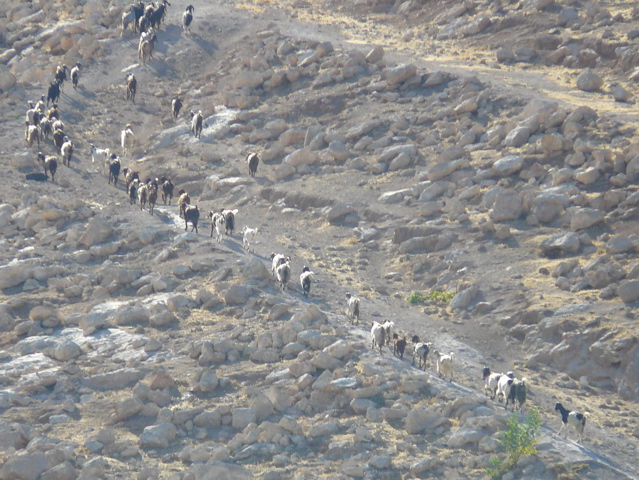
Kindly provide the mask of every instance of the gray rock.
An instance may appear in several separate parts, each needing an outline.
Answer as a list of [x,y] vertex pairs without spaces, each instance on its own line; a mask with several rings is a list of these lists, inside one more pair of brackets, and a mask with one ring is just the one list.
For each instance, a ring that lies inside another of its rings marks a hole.
[[570,204],[570,199],[568,195],[550,192],[543,192],[534,199],[531,211],[531,213],[535,215],[540,222],[545,223],[554,220],[557,216],[563,212],[566,207]]
[[574,208],[569,209],[571,215],[570,220],[570,227],[573,231],[577,231],[585,229],[604,221],[605,215],[602,211],[591,208],[574,207]]
[[88,247],[105,242],[114,230],[112,224],[108,221],[100,217],[94,217],[90,219],[86,230],[80,238],[79,243]]
[[525,126],[518,126],[509,132],[504,141],[505,145],[510,147],[517,148],[527,143],[531,133],[529,128]]
[[486,436],[483,432],[466,427],[461,427],[453,433],[450,437],[447,442],[449,448],[458,448],[466,445],[473,444],[477,444]]
[[40,475],[51,467],[51,464],[43,452],[37,451],[32,453],[22,453],[10,456],[8,460],[3,464],[0,474],[3,479],[12,480],[37,480]]
[[379,202],[385,204],[394,204],[402,202],[405,196],[411,196],[411,189],[402,189],[402,190],[386,192],[381,195],[378,199]]
[[503,177],[508,176],[521,170],[524,160],[521,155],[509,155],[496,161],[493,165],[491,170],[495,175]]
[[598,75],[593,72],[589,69],[587,69],[577,77],[577,88],[583,91],[590,92],[598,91],[604,83],[603,79]]
[[75,480],[78,478],[78,474],[72,464],[68,461],[65,461],[60,464],[53,467],[46,471],[40,476],[40,480]]
[[231,305],[244,305],[253,294],[253,288],[243,285],[239,285],[235,284],[228,288],[224,293],[224,300],[226,304]]
[[427,431],[431,431],[439,426],[448,422],[448,419],[437,412],[433,410],[415,409],[409,412],[405,419],[405,429],[408,434],[418,434]]
[[517,192],[510,190],[506,190],[497,195],[494,201],[493,207],[489,215],[494,222],[500,222],[516,220],[521,216],[523,209],[523,202],[521,196]]
[[579,251],[581,247],[581,242],[578,235],[573,232],[569,232],[565,233],[561,233],[553,236],[541,242],[541,249],[543,254],[550,256],[562,255],[571,253],[575,253]]
[[631,303],[639,300],[639,280],[632,280],[623,283],[619,285],[617,289],[617,293],[623,302],[627,303]]
[[83,383],[88,387],[101,390],[111,390],[120,389],[132,384],[144,378],[144,372],[136,369],[128,368],[124,369],[121,369],[106,373],[93,375],[85,378]]
[[248,480],[256,478],[251,472],[242,466],[219,462],[208,463],[201,465],[195,465],[188,471],[194,475],[194,480]]
[[177,428],[171,423],[162,423],[162,424],[145,427],[139,438],[140,443],[143,447],[152,448],[167,448],[172,440],[174,440],[177,434]]
[[417,67],[412,64],[403,64],[386,71],[386,80],[389,85],[392,85],[403,82],[413,77],[417,74]]
[[382,60],[384,55],[384,51],[383,47],[379,46],[375,47],[369,51],[365,58],[368,63],[377,63]]
[[450,306],[454,309],[464,309],[468,307],[477,295],[479,292],[479,288],[475,285],[474,285],[456,294],[451,301]]
[[141,412],[144,407],[144,403],[140,399],[135,396],[133,396],[119,402],[116,407],[116,417],[119,421],[123,421],[136,415]]
[[327,220],[331,223],[335,223],[341,221],[346,216],[356,212],[355,208],[349,205],[343,203],[339,203],[331,207],[326,207],[324,210]]
[[251,423],[253,423],[256,421],[257,417],[256,411],[252,408],[235,408],[232,413],[232,427],[238,430],[242,430]]
[[65,362],[81,355],[82,353],[80,346],[71,340],[67,340],[62,343],[56,346],[53,353],[54,358],[59,361]]
[[629,102],[632,98],[632,93],[625,88],[621,85],[617,84],[612,84],[609,88],[610,93],[617,102]]

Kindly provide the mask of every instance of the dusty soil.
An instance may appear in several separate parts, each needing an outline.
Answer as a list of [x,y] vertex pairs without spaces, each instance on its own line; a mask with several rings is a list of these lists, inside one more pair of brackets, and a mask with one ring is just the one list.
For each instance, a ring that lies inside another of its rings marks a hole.
[[[178,188],[187,184],[202,213],[222,207],[239,208],[238,231],[245,225],[260,228],[255,254],[267,263],[271,251],[288,252],[293,258],[294,280],[304,264],[316,273],[311,298],[303,300],[341,317],[345,290],[362,296],[362,324],[391,318],[400,331],[429,339],[441,351],[454,351],[460,360],[456,383],[473,390],[482,389],[481,367],[488,364],[496,371],[514,370],[531,380],[530,403],[539,406],[548,429],[557,431],[560,419],[551,408],[560,400],[592,414],[581,453],[619,468],[618,478],[637,478],[637,406],[600,387],[567,392],[554,384],[561,372],[542,366],[534,371],[525,369],[521,344],[505,334],[498,320],[534,306],[556,311],[568,305],[589,304],[579,319],[584,323],[605,315],[613,326],[634,329],[634,308],[615,303],[600,304],[590,291],[571,293],[558,290],[539,269],[559,262],[539,257],[537,247],[545,227],[530,228],[522,221],[511,224],[517,237],[501,243],[463,224],[440,221],[457,238],[452,248],[424,259],[426,271],[442,259],[448,264],[447,288],[454,292],[458,284],[480,283],[484,300],[495,308],[487,315],[454,312],[444,306],[411,306],[406,300],[412,291],[424,291],[424,270],[414,272],[415,257],[400,254],[390,245],[369,245],[356,240],[357,222],[336,225],[326,222],[318,207],[304,208],[291,204],[289,212],[273,209],[265,191],[297,192],[309,198],[339,200],[356,208],[359,217],[385,233],[403,222],[410,223],[417,219],[415,204],[388,205],[374,203],[379,194],[413,185],[413,178],[400,172],[376,176],[351,170],[333,172],[325,168],[320,176],[300,176],[281,182],[273,174],[278,162],[265,162],[244,189],[218,196],[207,193],[197,181],[211,174],[245,174],[244,158],[250,146],[238,138],[207,136],[201,141],[182,136],[166,148],[152,148],[160,131],[176,126],[170,116],[170,100],[176,93],[186,97],[184,111],[201,109],[210,114],[215,105],[223,123],[219,92],[232,80],[233,49],[263,30],[278,29],[287,36],[332,42],[336,48],[369,50],[372,45],[384,45],[387,63],[410,62],[427,69],[476,76],[516,104],[535,98],[554,100],[571,106],[588,105],[631,127],[639,122],[633,104],[619,104],[606,95],[587,95],[574,89],[574,71],[548,65],[506,66],[495,63],[493,51],[506,43],[523,44],[533,31],[553,28],[542,17],[514,33],[511,28],[490,36],[444,42],[430,41],[425,33],[450,2],[426,2],[423,9],[403,15],[390,12],[390,6],[327,2],[230,2],[197,4],[192,36],[185,36],[178,25],[187,0],[173,1],[153,59],[147,66],[137,66],[137,39],[130,34],[105,41],[105,55],[86,65],[77,91],[67,85],[60,102],[64,120],[77,149],[71,168],[60,171],[58,183],[33,184],[24,181],[24,173],[11,169],[4,172],[2,200],[43,196],[66,198],[81,197],[106,212],[122,230],[162,225],[171,230],[184,228],[174,206],[158,206],[154,217],[129,205],[122,186],[108,186],[100,165],[91,165],[89,143],[119,151],[119,132],[124,124],[133,124],[138,143],[131,157],[122,157],[124,165],[140,169],[144,177],[169,175]],[[279,102],[274,93],[265,109],[256,109],[261,122],[281,118],[302,128],[312,123],[352,126],[369,119],[399,117],[406,105],[367,102],[365,97],[346,103],[339,86],[299,94],[283,91]],[[154,246],[114,256],[112,262],[168,273],[179,261],[198,262],[213,268],[212,273],[197,273],[182,279],[177,291],[193,294],[204,285],[214,285],[215,272],[244,253],[239,234],[218,244],[207,236],[211,224],[202,218],[199,239],[186,250],[184,258],[156,266],[150,264],[158,252]],[[193,314],[182,322],[180,332],[162,332],[158,337],[176,351],[184,350],[193,336],[208,337],[229,326],[217,324],[214,316]],[[25,149],[22,129],[23,101],[4,106],[2,156]],[[66,299],[45,293],[28,297],[28,306],[43,300],[70,314],[82,307]],[[124,75],[134,70],[139,86],[135,105],[124,99]],[[259,379],[270,369],[256,366],[252,372],[224,371],[230,378]],[[24,85],[24,100],[38,98],[43,85]],[[173,378],[190,377],[189,364],[171,366]],[[100,424],[100,408],[82,413],[83,422]],[[631,3],[600,2],[629,14]],[[188,125],[188,116],[182,115],[176,125]],[[611,79],[619,73],[612,67],[606,72]],[[631,226],[616,224],[614,229],[636,228],[636,223]],[[41,150],[53,154],[53,146],[45,145]],[[100,265],[85,265],[80,270],[87,271]],[[288,293],[299,298],[299,288]],[[4,298],[20,294],[9,290]]]

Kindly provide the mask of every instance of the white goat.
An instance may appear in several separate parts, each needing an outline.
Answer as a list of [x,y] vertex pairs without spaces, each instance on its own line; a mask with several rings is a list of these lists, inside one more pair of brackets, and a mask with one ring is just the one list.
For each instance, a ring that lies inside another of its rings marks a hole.
[[415,357],[419,358],[419,369],[426,368],[427,361],[430,350],[432,346],[432,343],[421,342],[418,336],[414,335],[411,339],[413,343],[413,359],[412,364],[415,365]]
[[37,141],[38,147],[40,147],[40,141],[41,133],[39,125],[27,125],[25,132],[25,139],[29,146],[29,148],[33,146],[34,141]]
[[290,262],[290,258],[284,262],[277,266],[276,273],[277,279],[281,286],[283,290],[287,288],[287,285],[290,278],[291,271]]
[[280,254],[272,253],[270,257],[272,261],[272,275],[275,276],[277,268],[280,264],[284,263],[288,260],[290,263],[290,257],[284,256],[286,255]]
[[[586,419],[589,415],[588,411],[582,414],[582,413],[571,411],[563,407],[562,403],[557,403],[555,406],[555,410],[559,410],[562,416],[562,426],[558,432],[559,436],[566,425],[570,425],[576,430],[579,435],[578,441],[582,440],[584,429],[585,429]],[[568,432],[567,428],[565,438],[567,438]]]
[[382,354],[382,347],[384,346],[386,337],[384,327],[383,325],[375,321],[372,325],[371,330],[371,342],[372,340],[371,348],[375,350],[375,347],[379,348],[379,353]]
[[505,401],[510,396],[510,392],[514,379],[514,375],[510,372],[505,375],[503,375],[499,378],[497,386],[497,391],[496,395],[499,402]]
[[221,242],[222,237],[224,233],[225,223],[225,217],[222,213],[210,211],[209,213],[209,217],[211,221],[211,232],[210,236],[213,237],[213,231],[215,230],[216,234],[216,238],[217,242]]
[[92,158],[92,163],[95,164],[96,158],[100,161],[105,165],[105,169],[108,169],[109,161],[111,153],[109,148],[97,148],[94,144],[90,143]]
[[437,373],[440,378],[445,377],[450,377],[448,380],[452,382],[453,378],[454,368],[454,352],[447,355],[441,353],[436,350],[432,353],[437,357]]
[[65,136],[64,142],[61,147],[61,153],[63,166],[65,164],[70,167],[70,161],[72,157],[74,148],[73,142]]
[[494,400],[497,392],[498,387],[498,383],[501,377],[506,375],[501,373],[492,373],[488,367],[484,367],[483,372],[483,378],[485,381],[485,390],[492,400]]
[[133,132],[130,124],[127,124],[124,130],[121,131],[121,145],[124,155],[128,154],[133,146],[135,140],[135,136]]
[[392,327],[394,326],[394,322],[392,321],[386,320],[383,325],[384,329],[385,337],[385,342],[391,349],[392,339],[392,334],[393,336]]
[[302,287],[305,298],[306,296],[307,298],[311,288],[311,283],[314,272],[312,272],[308,266],[304,266],[300,275],[300,283]]
[[245,226],[243,232],[243,246],[248,252],[252,251],[250,241],[255,239],[256,236],[258,232],[258,228],[251,228],[247,226]]
[[347,316],[351,319],[352,323],[359,323],[360,307],[360,299],[351,295],[350,293],[346,293],[345,297],[347,301]]

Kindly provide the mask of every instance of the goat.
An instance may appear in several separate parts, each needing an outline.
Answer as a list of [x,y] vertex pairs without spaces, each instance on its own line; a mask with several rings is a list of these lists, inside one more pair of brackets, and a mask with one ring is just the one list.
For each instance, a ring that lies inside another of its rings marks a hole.
[[148,192],[148,188],[146,184],[141,184],[138,188],[137,194],[139,201],[140,205],[140,209],[143,210],[146,204],[147,200]]
[[54,179],[57,169],[57,160],[55,156],[46,156],[40,151],[37,156],[39,161],[43,162],[45,174],[48,178],[48,174],[50,171],[52,181],[56,181]]
[[235,216],[238,212],[237,208],[232,210],[223,209],[221,213],[224,215],[225,221],[225,234],[232,236],[234,232]]
[[183,25],[183,31],[190,33],[190,26],[192,22],[193,18],[194,7],[192,5],[188,5],[185,10],[182,17]]
[[108,164],[110,157],[111,153],[109,148],[97,148],[94,144],[90,143],[92,158],[92,163],[95,164],[97,158],[103,164],[108,168]]
[[279,265],[276,270],[276,276],[279,283],[282,289],[285,290],[287,287],[288,282],[290,278],[291,271],[290,262],[290,257],[287,260]]
[[135,103],[135,97],[137,89],[137,81],[134,74],[130,73],[125,76],[126,84],[126,100],[131,99],[132,103]]
[[171,103],[172,111],[172,116],[174,120],[176,120],[183,105],[183,101],[178,97],[177,96],[172,99]]
[[166,13],[167,7],[171,5],[167,0],[163,0],[163,3],[153,10],[151,15],[150,20],[152,27],[157,28],[160,26],[163,20]]
[[127,124],[124,130],[121,131],[121,145],[124,155],[129,154],[135,140],[135,134],[133,133],[131,125]]
[[53,142],[56,147],[60,152],[63,144],[64,144],[66,136],[63,130],[57,129],[59,130],[54,129],[53,136]]
[[76,63],[74,67],[71,70],[71,77],[73,88],[76,89],[78,85],[80,70],[82,66],[80,63]]
[[55,102],[47,112],[46,115],[49,120],[53,121],[54,118],[59,120],[60,118],[60,113],[59,106]]
[[483,378],[485,381],[485,392],[490,396],[491,400],[494,400],[497,393],[498,383],[501,377],[506,375],[501,373],[492,373],[488,367],[484,367],[483,372]]
[[400,338],[397,333],[393,333],[393,353],[395,356],[399,355],[400,359],[403,359],[404,352],[407,344],[406,337]]
[[137,199],[137,193],[139,186],[139,179],[135,178],[132,182],[128,191],[130,203],[131,205],[136,203]]
[[41,114],[45,114],[46,112],[45,96],[41,94],[41,98],[37,103],[35,107]]
[[251,251],[250,240],[254,239],[258,232],[258,228],[251,228],[247,226],[245,226],[243,232],[243,246],[246,250],[250,252]]
[[249,175],[254,177],[257,171],[257,170],[259,163],[259,158],[257,154],[255,153],[249,153],[246,159],[246,161],[248,165],[249,171]]
[[370,335],[371,333],[371,349],[375,350],[375,346],[379,348],[379,353],[382,354],[382,347],[384,346],[386,337],[383,325],[377,322],[373,322],[372,325]]
[[56,119],[51,123],[51,127],[53,131],[60,130],[64,130],[65,126],[63,122],[61,120],[57,119]]
[[153,58],[152,55],[154,48],[154,44],[157,38],[154,33],[149,40],[144,40],[140,45],[138,50],[139,58],[142,60],[143,64],[146,64],[148,60]]
[[68,69],[67,65],[63,65],[61,66],[57,66],[56,72],[55,75],[55,81],[59,83],[61,87],[66,80],[67,78],[67,73]]
[[155,30],[151,27],[145,32],[141,33],[139,38],[138,51],[144,41],[150,41],[153,36],[154,36],[155,32]]
[[222,213],[210,211],[209,213],[209,217],[211,220],[211,230],[210,237],[213,237],[213,233],[215,229],[216,234],[216,238],[217,242],[220,242],[224,231],[225,222],[225,217]]
[[288,261],[290,262],[290,257],[284,256],[286,255],[273,253],[269,256],[272,261],[272,275],[275,276],[277,268],[279,265]]
[[152,184],[150,187],[148,195],[149,212],[152,216],[153,214],[154,207],[157,201],[158,193],[157,194],[158,188],[156,184]]
[[[569,410],[563,407],[562,403],[557,403],[555,406],[555,410],[559,410],[561,414],[562,418],[562,426],[558,433],[559,436],[566,425],[573,426],[579,435],[578,441],[582,440],[584,429],[585,429],[586,419],[589,415],[589,412],[581,413]],[[567,438],[568,432],[567,428],[565,438]]]
[[43,140],[48,140],[49,135],[53,132],[52,125],[51,121],[45,116],[46,115],[41,114],[39,122],[40,127]]
[[527,398],[527,390],[526,383],[527,379],[523,378],[522,380],[514,379],[510,391],[509,396],[507,400],[506,405],[510,402],[513,406],[513,411],[518,410],[521,412],[521,410]]
[[162,177],[161,182],[161,187],[162,191],[161,196],[165,206],[168,198],[169,205],[170,207],[173,196],[174,186],[170,179],[166,178],[167,177]]
[[194,231],[199,234],[197,226],[199,218],[199,210],[197,206],[187,205],[184,211],[185,227],[185,231],[189,230],[188,229],[188,222],[190,221],[193,227],[191,231],[196,230]]
[[415,365],[415,357],[419,358],[419,369],[425,369],[427,364],[428,355],[432,346],[432,343],[421,342],[418,336],[414,335],[411,340],[413,343],[413,355],[412,364]]
[[496,395],[499,402],[505,401],[507,407],[508,397],[509,399],[511,389],[514,379],[514,375],[510,372],[505,375],[502,375],[499,379],[497,385],[497,391]]
[[70,161],[72,157],[74,149],[74,145],[72,141],[66,136],[64,142],[62,145],[60,150],[62,155],[62,161],[63,165],[70,166]]
[[25,133],[25,140],[30,147],[34,146],[33,145],[34,141],[37,141],[38,147],[39,149],[40,145],[40,139],[41,133],[39,125],[31,125],[27,123]]
[[384,327],[384,331],[386,339],[385,342],[389,347],[390,349],[391,340],[393,335],[392,328],[394,326],[394,322],[387,320],[386,320],[382,326]]
[[437,359],[436,363],[437,367],[437,373],[440,378],[448,376],[450,377],[448,381],[453,382],[454,366],[454,353],[447,354],[449,355],[443,354],[436,350],[433,351],[433,352]]
[[116,154],[112,154],[110,159],[109,170],[109,176],[108,183],[110,184],[112,180],[115,187],[116,186],[120,171],[121,164],[119,159]]
[[199,139],[201,136],[203,120],[203,116],[201,110],[196,113],[191,110],[191,130],[195,137]]
[[153,4],[145,6],[144,13],[138,20],[138,29],[140,33],[144,33],[152,26],[151,21],[151,16],[153,12]]
[[49,103],[50,100],[53,104],[57,102],[60,96],[60,91],[61,83],[57,81],[55,82],[51,82],[48,88],[47,97],[47,107]]
[[122,29],[121,36],[123,36],[125,31],[129,25],[133,26],[132,28],[134,31],[137,30],[137,20],[136,12],[131,4],[128,10],[123,12],[121,18]]
[[309,292],[310,293],[312,277],[314,274],[308,266],[304,266],[301,273],[300,278],[300,283],[302,287],[303,291],[304,297],[308,297]]
[[188,194],[182,189],[180,189],[178,193],[180,195],[178,199],[179,216],[182,218],[185,210],[188,205],[190,205],[190,198]]
[[353,324],[359,323],[360,307],[360,299],[351,295],[348,291],[345,296],[347,303],[347,315],[351,320]]
[[40,119],[40,111],[34,106],[33,102],[29,102],[27,107],[29,107],[26,113],[25,123],[33,125],[39,125]]
[[132,184],[137,180],[139,181],[139,172],[126,168],[125,167],[122,171],[125,181],[126,187],[126,191],[129,192],[129,189]]

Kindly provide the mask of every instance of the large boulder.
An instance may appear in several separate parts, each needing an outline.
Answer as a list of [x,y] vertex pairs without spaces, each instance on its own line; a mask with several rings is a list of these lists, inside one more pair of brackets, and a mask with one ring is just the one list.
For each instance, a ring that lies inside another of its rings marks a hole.
[[589,69],[588,68],[577,77],[577,88],[583,91],[590,92],[596,91],[600,89],[604,82],[602,78],[598,75],[593,72]]
[[417,67],[412,64],[403,64],[388,70],[386,73],[386,80],[389,85],[392,85],[403,82],[413,77],[417,74]]

